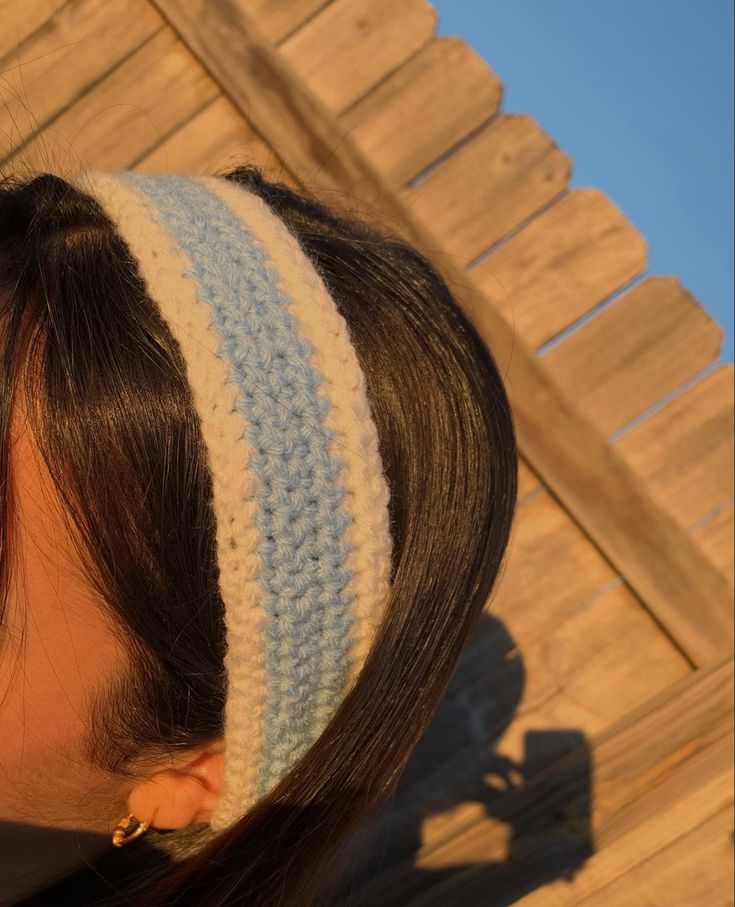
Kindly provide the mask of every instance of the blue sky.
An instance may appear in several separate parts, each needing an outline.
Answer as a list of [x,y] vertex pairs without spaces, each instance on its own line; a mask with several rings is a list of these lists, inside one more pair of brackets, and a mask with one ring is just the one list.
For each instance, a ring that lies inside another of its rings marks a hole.
[[733,0],[556,0],[429,0],[439,15],[439,35],[460,35],[489,65],[504,85],[503,112],[529,113],[574,162],[570,187],[594,186],[603,190],[648,242],[649,252],[647,274],[677,275],[684,286],[724,327],[721,360],[733,363]]

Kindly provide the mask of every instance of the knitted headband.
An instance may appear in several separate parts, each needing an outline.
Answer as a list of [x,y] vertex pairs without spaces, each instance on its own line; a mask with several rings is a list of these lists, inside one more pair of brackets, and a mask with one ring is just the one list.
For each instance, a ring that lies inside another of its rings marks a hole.
[[321,733],[358,676],[384,612],[389,590],[392,547],[388,513],[389,493],[363,375],[345,321],[317,270],[287,226],[258,195],[222,177],[87,171],[72,182],[99,202],[130,249],[149,293],[181,348],[212,472],[220,592],[225,606],[227,691],[224,739],[224,787],[209,826],[216,832],[228,827],[271,790]]

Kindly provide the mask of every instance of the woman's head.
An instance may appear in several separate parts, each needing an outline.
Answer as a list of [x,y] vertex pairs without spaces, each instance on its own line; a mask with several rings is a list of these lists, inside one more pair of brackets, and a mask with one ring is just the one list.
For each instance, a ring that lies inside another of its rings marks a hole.
[[[0,743],[0,766],[13,768],[0,779],[0,818],[107,833],[127,810],[145,819],[154,805],[159,811],[152,828],[178,828],[209,821],[220,791],[227,680],[224,664],[226,629],[218,576],[212,480],[181,352],[141,282],[126,245],[93,199],[50,174],[0,185],[1,380],[0,443],[2,578],[7,593],[0,658],[0,681],[22,737],[24,705],[49,740],[28,742],[27,764]],[[207,893],[208,903],[308,903],[320,889],[341,845],[367,810],[388,795],[432,713],[499,573],[515,507],[517,456],[509,406],[494,361],[428,262],[404,241],[263,178],[255,167],[242,167],[221,175],[259,195],[293,232],[321,275],[347,324],[365,378],[390,494],[393,565],[385,621],[359,678],[320,737],[275,788],[226,833],[215,835],[145,902],[156,903],[185,884]],[[41,629],[35,649],[12,648],[20,628],[30,620]],[[41,488],[58,507],[43,521],[32,508]],[[40,453],[33,471],[15,463],[24,451]],[[21,681],[25,671],[47,680],[37,693]],[[55,787],[45,767],[53,764],[66,783]],[[35,794],[21,803],[6,792],[25,791]],[[0,726],[8,719],[2,700]]]

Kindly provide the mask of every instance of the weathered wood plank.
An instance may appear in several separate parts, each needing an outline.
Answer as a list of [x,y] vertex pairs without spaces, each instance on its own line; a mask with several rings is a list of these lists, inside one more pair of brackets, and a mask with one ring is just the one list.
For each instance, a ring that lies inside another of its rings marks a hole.
[[478,286],[494,304],[506,312],[515,329],[532,349],[538,349],[644,272],[647,265],[647,242],[600,189],[574,188],[558,199],[495,250],[468,268]]
[[[68,176],[93,159],[96,169],[128,169],[210,173],[231,162],[254,161],[272,176],[293,185],[294,180],[270,148],[243,119],[242,115],[166,24],[158,18],[158,27],[143,42],[85,90],[73,81],[65,82],[68,98],[61,94],[55,100],[59,110],[40,130],[13,149],[9,144],[3,165],[6,172],[52,171]],[[106,49],[95,40],[89,3],[79,4],[80,38],[73,46],[94,56]],[[50,23],[43,33],[34,36],[33,52],[49,57],[63,50],[57,46],[60,33],[67,26]],[[32,83],[28,91],[31,102],[44,85]],[[127,17],[137,16],[136,9],[127,7]]]
[[53,28],[52,20],[69,0],[36,0],[32,4],[26,0],[3,0],[0,10],[1,17],[0,42],[0,58],[2,62],[0,69],[5,81],[8,77],[8,67],[22,65],[26,62],[24,42],[38,29],[47,30]]
[[[722,505],[731,502],[735,493],[735,478],[733,474],[735,422],[734,378],[735,368],[730,362],[717,367],[637,425],[615,442],[632,467],[646,484],[651,494],[681,526],[689,527]],[[692,345],[702,344],[701,333],[690,321]]]
[[698,825],[599,891],[579,902],[579,907],[629,907],[632,903],[642,907],[657,907],[664,902],[669,907],[692,907],[697,904],[712,907],[733,907],[733,833],[735,812],[731,802]]
[[503,86],[483,59],[461,39],[454,37],[435,37],[416,54],[366,95],[340,114],[339,122],[361,151],[380,171],[386,181],[396,187],[406,184],[495,115],[500,107]]
[[341,111],[381,82],[388,72],[398,68],[422,48],[433,36],[437,21],[437,11],[425,0],[403,0],[399,4],[392,0],[337,0],[328,5],[279,45],[278,50],[297,77],[307,83],[326,107],[334,113]]
[[[44,26],[31,33],[19,47],[11,49],[0,60],[0,70],[5,71],[1,94],[3,102],[0,112],[0,166],[6,169],[6,159],[12,154],[16,155],[13,166],[17,171],[20,161],[16,156],[36,132],[46,127],[72,103],[76,103],[99,80],[115,68],[164,27],[162,18],[149,3],[138,0],[132,11],[129,0],[80,0],[64,4]],[[42,168],[54,171],[68,166],[68,161],[51,150]],[[19,56],[24,63],[17,67]]]
[[[651,276],[639,282],[545,354],[543,361],[564,391],[573,396],[578,404],[606,437],[622,428],[712,363],[718,358],[724,330],[674,276]],[[661,450],[660,454],[665,459],[668,452]]]
[[163,26],[115,68],[55,117],[51,126],[29,139],[24,146],[6,159],[4,166],[10,170],[30,168],[45,170],[51,157],[54,162],[50,169],[62,176],[73,174],[93,156],[97,169],[115,170],[123,167],[132,150],[157,146],[165,137],[186,124],[195,112],[220,96],[219,89],[203,68],[194,61],[186,48],[167,27]]
[[396,197],[413,220],[431,225],[433,238],[445,255],[452,256],[462,268],[539,212],[564,190],[571,174],[571,160],[540,128],[536,121],[527,115],[505,114],[493,119],[440,165],[417,183],[397,190]]
[[[590,902],[607,905],[605,890],[612,880],[619,880],[640,867],[640,863],[654,858],[661,846],[680,838],[694,825],[702,823],[713,814],[733,807],[733,776],[730,756],[735,739],[730,732],[693,757],[659,787],[643,791],[637,801],[609,820],[609,829],[604,825],[598,828],[594,844],[596,849],[573,878],[547,882],[545,865],[554,859],[554,849],[560,846],[559,838],[550,834],[545,842],[531,835],[527,846],[534,851],[525,870],[522,857],[512,866],[496,871],[474,866],[461,873],[447,873],[441,884],[420,891],[408,900],[402,891],[400,899],[381,903],[419,907],[438,907],[445,904],[448,892],[458,901],[469,904],[496,903],[512,903],[524,907],[573,907]],[[452,843],[458,854],[486,853],[482,827],[478,826]],[[720,890],[731,882],[725,865],[720,867],[716,881]],[[523,897],[522,892],[533,892]]]
[[273,43],[277,45],[314,16],[317,12],[330,4],[334,0],[232,0],[238,5],[251,17],[258,23],[265,37]]
[[[375,903],[424,907],[447,903],[447,894],[465,903],[518,903],[528,907],[573,907],[594,895],[733,803],[733,665],[730,657],[690,674],[636,707],[589,742],[582,742],[524,785],[499,794],[492,811],[498,820],[490,821],[478,807],[476,820],[460,826],[445,824],[446,835],[429,840],[414,859],[394,866],[362,887],[350,907]],[[576,876],[560,879],[565,851]],[[590,798],[590,753],[594,756],[594,798]],[[719,882],[724,882],[727,867],[720,867]],[[506,831],[509,824],[514,832],[510,843]]]
[[595,856],[571,885],[557,885],[559,901],[539,892],[522,902],[524,906],[561,904],[574,905],[639,864],[733,802],[733,663],[730,657],[686,677],[605,731],[596,745],[596,794],[598,809]]
[[[208,104],[186,122],[184,126],[173,131],[161,142],[128,160],[124,166],[142,172],[175,172],[186,174],[212,175],[227,167],[242,164],[244,160],[260,167],[268,178],[283,182],[297,189],[301,188],[273,151],[253,130],[226,96],[220,94],[213,102]],[[127,149],[128,154],[135,149]]]

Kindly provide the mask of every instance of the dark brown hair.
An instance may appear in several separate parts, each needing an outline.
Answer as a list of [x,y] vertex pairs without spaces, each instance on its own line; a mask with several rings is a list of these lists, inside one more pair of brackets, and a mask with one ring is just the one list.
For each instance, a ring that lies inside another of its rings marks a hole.
[[[509,402],[495,360],[427,258],[385,227],[268,179],[252,164],[219,174],[258,194],[287,224],[319,271],[346,321],[365,377],[390,493],[390,518],[394,543],[391,596],[385,621],[357,683],[318,740],[270,794],[229,830],[211,837],[198,852],[139,878],[135,896],[119,903],[308,907],[326,897],[339,853],[361,820],[386,801],[432,715],[499,576],[509,540],[517,493],[517,448]],[[112,679],[91,710],[87,752],[92,763],[131,779],[130,761],[199,746],[223,734],[225,627],[218,585],[211,477],[181,353],[145,289],[131,253],[98,203],[55,174],[0,179],[1,380],[0,405],[0,570],[4,605],[10,576],[7,542],[9,429],[14,397],[22,380],[33,435],[70,516],[89,576],[130,652],[131,673]]]

